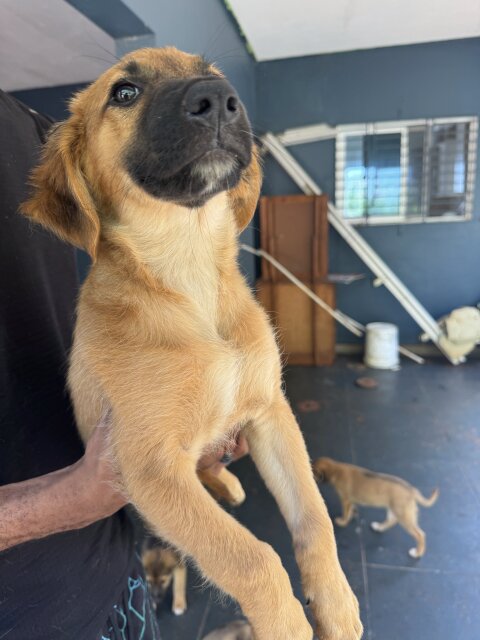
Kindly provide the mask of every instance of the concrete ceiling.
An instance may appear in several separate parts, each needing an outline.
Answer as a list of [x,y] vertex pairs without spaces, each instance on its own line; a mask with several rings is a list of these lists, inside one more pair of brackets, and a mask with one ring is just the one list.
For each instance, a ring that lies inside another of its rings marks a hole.
[[258,60],[268,60],[361,49],[474,37],[480,36],[480,0],[473,0],[229,0],[230,5]]
[[115,61],[114,55],[116,50],[115,40],[64,0],[0,0],[0,87],[5,91],[9,91],[86,82],[93,80]]

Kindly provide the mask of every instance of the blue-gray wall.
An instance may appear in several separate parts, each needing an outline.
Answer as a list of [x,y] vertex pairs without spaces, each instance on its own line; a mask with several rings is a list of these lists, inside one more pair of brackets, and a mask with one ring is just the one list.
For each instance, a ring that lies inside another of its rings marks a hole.
[[71,85],[64,85],[11,92],[16,98],[35,110],[49,116],[56,121],[62,120],[68,117],[68,103],[72,95],[86,86],[86,84],[75,84]]
[[[288,128],[323,122],[335,124],[430,117],[480,115],[480,38],[465,40],[334,54],[260,63],[256,68],[257,122],[260,129],[278,132]],[[359,227],[359,231],[412,291],[433,316],[438,317],[456,307],[480,303],[480,166],[477,172],[477,190],[474,219],[468,222],[417,224],[393,226]],[[338,289],[338,307],[360,321],[392,321],[399,325],[401,340],[406,343],[416,342],[420,330],[388,291],[373,288],[370,279]],[[293,154],[327,193],[334,196],[333,142],[292,147]],[[332,229],[330,245],[330,268],[332,272],[369,272],[344,241]],[[299,193],[298,188],[270,157],[266,162],[264,192],[270,194]],[[339,328],[339,342],[354,341],[354,336]]]

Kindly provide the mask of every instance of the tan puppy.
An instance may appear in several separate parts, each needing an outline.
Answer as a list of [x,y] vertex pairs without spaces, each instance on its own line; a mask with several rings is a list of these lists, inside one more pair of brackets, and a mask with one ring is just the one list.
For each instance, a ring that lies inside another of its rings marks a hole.
[[353,515],[355,505],[359,505],[375,507],[383,507],[387,509],[386,519],[383,523],[372,522],[371,526],[374,531],[383,532],[389,529],[398,523],[416,539],[417,546],[409,550],[410,557],[419,558],[426,552],[426,537],[424,532],[418,525],[418,504],[430,508],[437,500],[439,492],[436,488],[430,498],[426,498],[414,487],[402,479],[391,475],[376,473],[354,465],[338,462],[329,458],[323,457],[316,460],[313,465],[315,475],[317,480],[327,482],[333,485],[341,500],[344,515],[335,519],[336,524],[340,526],[347,526]]
[[241,621],[236,621],[226,626],[209,633],[203,640],[253,640],[254,636],[251,627],[247,622]]
[[186,596],[187,584],[187,568],[179,553],[173,549],[159,544],[145,549],[142,554],[142,561],[145,571],[146,578],[153,604],[155,610],[161,602],[171,584],[173,589],[172,612],[176,615],[182,615],[187,609],[187,600]]
[[[170,585],[172,584],[173,595],[172,602],[172,612],[176,615],[182,615],[187,609],[187,567],[181,555],[176,551],[157,542],[152,543],[147,540],[142,553],[142,560],[154,607],[156,609],[164,597]],[[216,474],[208,469],[197,472],[200,479],[218,501],[224,500],[231,506],[239,506],[245,499],[245,493],[239,479],[224,467],[221,467]]]
[[241,275],[237,261],[238,235],[253,216],[262,180],[248,120],[238,96],[218,70],[202,58],[169,49],[142,49],[126,56],[71,102],[71,117],[51,133],[42,162],[33,175],[34,194],[23,211],[70,242],[88,250],[94,262],[79,299],[77,321],[69,373],[69,386],[80,431],[87,440],[107,403],[112,409],[112,448],[128,497],[158,536],[194,559],[208,578],[238,601],[254,627],[256,640],[311,640],[313,632],[277,554],[228,515],[205,490],[195,473],[198,459],[243,431],[253,459],[279,505],[291,531],[306,598],[310,601],[320,639],[357,640],[362,633],[357,601],[340,566],[331,522],[315,482],[302,435],[282,390],[279,352],[269,322]]

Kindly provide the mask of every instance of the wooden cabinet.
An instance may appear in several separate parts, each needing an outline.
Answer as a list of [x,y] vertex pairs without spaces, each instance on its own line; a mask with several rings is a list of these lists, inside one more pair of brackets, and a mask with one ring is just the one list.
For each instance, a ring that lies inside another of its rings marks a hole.
[[[328,225],[326,196],[302,196],[289,196],[262,197],[260,207],[261,247],[275,258],[333,308],[335,308],[335,285],[328,283]],[[269,314],[278,332],[280,344],[289,364],[308,365],[331,365],[335,357],[335,337],[336,329],[334,319],[316,304],[267,261],[262,259],[262,276],[257,282],[257,297]]]
[[[260,224],[261,248],[273,256],[303,282],[311,282],[326,279],[328,272],[328,233],[327,196],[299,196],[284,196],[262,197],[260,203]],[[289,281],[267,261],[262,261],[262,278],[275,282]]]
[[[335,358],[335,323],[332,317],[316,304],[295,285],[289,282],[274,283],[260,279],[257,283],[257,292],[258,300],[267,311],[273,324],[277,329],[279,342],[288,364],[297,365],[332,365]],[[308,284],[316,294],[335,309],[335,285],[321,283],[313,284]]]

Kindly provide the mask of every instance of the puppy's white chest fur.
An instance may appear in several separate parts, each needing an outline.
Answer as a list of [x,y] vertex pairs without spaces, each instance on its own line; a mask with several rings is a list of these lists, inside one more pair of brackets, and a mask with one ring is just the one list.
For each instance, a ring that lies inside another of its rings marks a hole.
[[[140,260],[149,267],[165,288],[186,296],[195,306],[195,312],[210,322],[216,323],[219,284],[220,278],[219,266],[225,253],[225,247],[231,245],[231,239],[234,222],[227,201],[226,195],[223,193],[211,199],[203,208],[192,209],[160,203],[149,215],[148,225],[130,212],[128,219],[128,232]],[[138,212],[138,217],[145,214]]]

